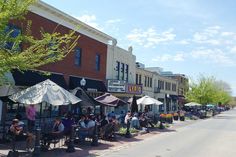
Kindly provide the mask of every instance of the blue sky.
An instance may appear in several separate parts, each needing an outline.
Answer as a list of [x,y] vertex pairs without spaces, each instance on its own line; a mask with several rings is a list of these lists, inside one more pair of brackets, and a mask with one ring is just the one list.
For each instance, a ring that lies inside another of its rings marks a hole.
[[153,66],[161,67],[166,71],[171,71],[174,73],[182,73],[195,80],[201,74],[209,76],[213,76],[218,80],[222,80],[226,82],[231,86],[234,96],[236,96],[236,26],[236,16],[235,12],[236,4],[235,0],[154,0],[121,0],[117,1],[105,0],[68,0],[42,0],[55,7],[112,36],[118,40],[118,45],[126,50],[129,46],[133,46],[133,52],[136,56],[138,62],[144,63],[146,67]]

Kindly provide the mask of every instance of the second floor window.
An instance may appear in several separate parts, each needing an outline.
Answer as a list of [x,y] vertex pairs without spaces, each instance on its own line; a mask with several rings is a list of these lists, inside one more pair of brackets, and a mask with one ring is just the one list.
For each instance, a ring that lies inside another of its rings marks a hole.
[[18,27],[12,24],[8,24],[8,25],[5,30],[5,37],[6,35],[8,40],[5,44],[4,42],[4,47],[7,49],[17,51],[21,51],[21,46],[19,45],[21,45],[20,41],[14,39],[17,38],[21,33],[21,29]]
[[100,55],[98,54],[96,54],[96,60],[95,58],[96,62],[95,66],[96,65],[95,69],[96,67],[96,71],[100,71]]
[[129,65],[125,64],[125,77],[126,77],[125,79],[128,83],[129,75]]
[[119,80],[120,74],[120,62],[118,61],[116,61],[116,70],[115,68],[116,72],[116,79]]
[[125,68],[124,70],[125,66],[124,68],[124,63],[121,63],[121,80],[124,80],[124,72]]
[[81,66],[81,57],[82,53],[81,48],[76,48],[75,53],[75,65],[80,66]]
[[138,76],[139,77],[138,73],[137,75],[136,73],[136,84],[139,84],[138,80],[139,80]]

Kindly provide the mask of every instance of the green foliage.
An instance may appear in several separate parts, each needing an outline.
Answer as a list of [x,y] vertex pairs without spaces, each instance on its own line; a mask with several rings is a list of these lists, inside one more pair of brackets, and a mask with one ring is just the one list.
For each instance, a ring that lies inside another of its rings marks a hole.
[[[225,88],[222,88],[222,84],[219,84],[219,81],[216,81],[214,77],[208,77],[200,76],[198,82],[192,82],[192,84],[190,84],[190,89],[185,95],[188,101],[192,102],[196,102],[205,105],[210,103],[217,104],[220,102],[224,104],[228,103],[231,99],[230,92],[226,91]],[[227,84],[227,88],[229,87]],[[226,84],[225,82],[224,84]]]
[[[22,71],[24,70],[35,69],[40,66],[51,63],[61,60],[69,53],[73,50],[77,43],[79,36],[75,36],[75,31],[72,31],[67,34],[62,34],[57,32],[57,28],[51,33],[44,32],[43,30],[39,30],[41,35],[41,37],[37,39],[31,35],[31,29],[30,31],[31,21],[24,20],[24,15],[26,15],[29,6],[36,2],[36,0],[0,0],[0,59],[0,84],[4,78],[4,74],[11,71],[15,69]],[[15,20],[27,23],[27,25],[17,37],[12,37],[11,34],[14,31],[12,30],[5,31],[9,23]],[[7,43],[12,43],[12,48],[6,48]],[[18,48],[21,46],[21,49]]]
[[[126,134],[127,129],[123,127],[121,127],[118,132],[121,134]],[[138,130],[134,128],[130,128],[130,133],[137,133],[138,131]]]

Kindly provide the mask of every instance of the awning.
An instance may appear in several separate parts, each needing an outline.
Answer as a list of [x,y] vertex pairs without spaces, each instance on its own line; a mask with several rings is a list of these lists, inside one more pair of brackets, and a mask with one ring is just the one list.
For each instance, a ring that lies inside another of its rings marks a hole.
[[51,74],[49,75],[43,75],[42,73],[35,71],[25,71],[24,73],[17,71],[15,71],[12,73],[15,81],[15,85],[18,86],[32,86],[38,83],[46,80],[49,79],[57,84],[62,87],[66,89],[68,89],[68,87],[62,74],[49,73]]
[[79,87],[83,88],[89,91],[94,91],[92,90],[100,92],[106,92],[107,90],[105,85],[103,81],[88,79],[89,78],[85,78],[86,82],[85,86],[83,87],[81,87],[80,82],[83,79],[80,77],[70,76],[69,82],[69,86],[71,90],[72,89]]
[[171,98],[177,100],[178,100],[178,97],[180,96],[176,95],[170,95]]
[[122,105],[126,105],[128,104],[124,101],[116,97],[109,93],[106,93],[94,99],[97,101],[104,105],[105,105],[109,106],[114,107]]

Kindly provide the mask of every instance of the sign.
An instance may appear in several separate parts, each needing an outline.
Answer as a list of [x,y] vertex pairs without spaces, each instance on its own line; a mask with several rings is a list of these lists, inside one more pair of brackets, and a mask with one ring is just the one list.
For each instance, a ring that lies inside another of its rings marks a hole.
[[118,80],[107,80],[107,88],[108,92],[118,92],[125,93],[126,91],[126,87],[125,89],[126,83],[126,81]]
[[126,89],[126,93],[133,94],[141,95],[142,93],[142,85],[131,84],[127,84]]

